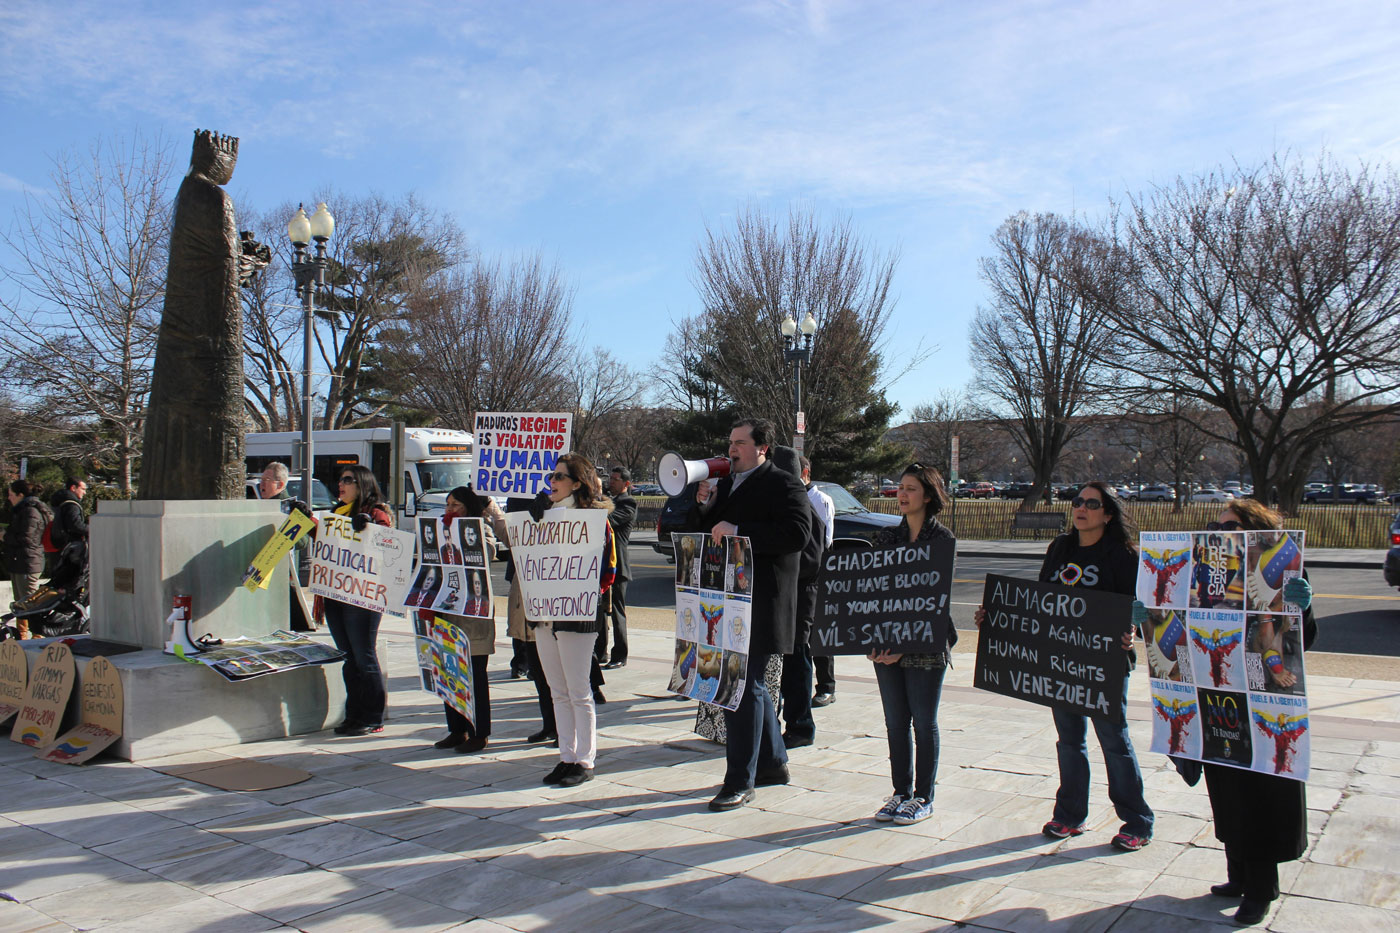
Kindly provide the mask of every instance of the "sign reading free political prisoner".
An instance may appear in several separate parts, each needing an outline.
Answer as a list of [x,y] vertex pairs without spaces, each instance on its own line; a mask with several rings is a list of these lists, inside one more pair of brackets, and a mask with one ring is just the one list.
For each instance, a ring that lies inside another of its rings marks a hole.
[[474,490],[481,495],[495,494],[515,498],[532,498],[549,487],[549,478],[560,456],[570,450],[572,431],[572,415],[568,413],[484,412],[476,414],[474,424]]
[[309,588],[316,595],[374,611],[401,614],[405,596],[413,580],[413,560],[415,537],[412,533],[370,523],[362,532],[355,532],[350,517],[328,514],[322,518],[318,537],[313,541]]
[[531,621],[593,621],[597,615],[600,599],[600,574],[606,538],[607,512],[602,509],[550,509],[538,523],[526,511],[506,514],[507,535],[515,570],[515,582],[522,587],[522,603],[526,618]]
[[833,551],[824,556],[817,611],[810,640],[813,655],[862,654],[885,649],[903,653],[940,654],[946,649],[949,624],[949,603],[957,542],[950,540],[930,540],[866,550]]
[[996,575],[987,575],[982,603],[986,616],[980,628],[974,682],[978,688],[1083,715],[1101,716],[1119,724],[1122,720],[1121,698],[1127,665],[1121,639],[1131,626],[1131,596]]

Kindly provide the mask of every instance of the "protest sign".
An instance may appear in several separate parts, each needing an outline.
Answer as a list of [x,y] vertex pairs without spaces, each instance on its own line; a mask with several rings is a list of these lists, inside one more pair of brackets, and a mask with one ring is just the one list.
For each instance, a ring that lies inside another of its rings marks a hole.
[[224,639],[222,646],[212,650],[182,655],[184,660],[205,665],[230,681],[236,682],[307,666],[330,663],[344,659],[345,654],[332,646],[300,634],[283,630],[279,630],[269,635],[250,638],[244,637]]
[[51,762],[78,765],[90,760],[117,740],[122,732],[124,707],[122,687],[118,671],[106,657],[95,656],[86,667],[81,684],[79,724],[35,756]]
[[1143,532],[1136,594],[1148,607],[1149,621],[1144,634],[1153,701],[1153,751],[1306,781],[1311,766],[1301,612],[1282,598],[1284,586],[1303,572],[1303,531],[1255,531]]
[[987,575],[982,603],[986,616],[980,628],[973,686],[1079,715],[1104,717],[1116,723],[1122,723],[1121,699],[1128,666],[1121,639],[1131,626],[1131,596],[996,575]]
[[403,604],[410,609],[427,609],[446,614],[488,619],[495,617],[483,519],[460,517],[448,520],[434,517],[419,517],[418,522],[419,569]]
[[27,690],[28,678],[28,660],[26,654],[16,641],[7,640],[0,643],[0,726],[7,722],[20,711]]
[[950,540],[931,540],[880,548],[828,552],[824,559],[817,612],[810,641],[813,655],[862,654],[886,649],[902,653],[941,654],[947,646],[948,609],[957,542]]
[[474,423],[474,489],[480,495],[496,494],[514,498],[530,498],[548,489],[549,478],[560,456],[570,450],[572,431],[572,413],[481,412],[476,415]]
[[59,641],[44,646],[32,671],[21,708],[11,732],[11,740],[41,748],[51,744],[59,729],[73,688],[76,672],[72,654],[67,645]]
[[466,633],[446,619],[435,615],[430,622],[416,615],[414,620],[418,665],[423,689],[440,697],[475,726],[474,684],[470,660],[470,644]]
[[726,537],[717,546],[708,533],[683,534],[672,533],[676,557],[676,647],[668,691],[731,710],[736,709],[743,695],[748,660],[751,625],[752,548],[748,537]]
[[254,558],[243,575],[241,582],[250,591],[267,588],[274,570],[284,556],[292,550],[311,530],[315,524],[311,518],[297,510],[293,510],[269,540]]
[[506,514],[507,534],[515,570],[515,581],[522,589],[522,603],[526,618],[531,621],[592,621],[596,619],[600,598],[600,573],[606,539],[607,512],[602,509],[550,509],[538,523],[526,511]]
[[401,613],[405,594],[411,585],[414,542],[414,534],[370,523],[360,532],[355,532],[348,516],[328,514],[322,518],[318,538],[313,541],[309,588],[315,595],[378,612]]

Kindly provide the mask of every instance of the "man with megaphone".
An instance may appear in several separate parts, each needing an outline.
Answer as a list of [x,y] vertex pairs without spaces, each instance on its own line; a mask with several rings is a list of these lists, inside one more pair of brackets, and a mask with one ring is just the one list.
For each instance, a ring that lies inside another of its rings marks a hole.
[[750,649],[742,698],[736,710],[725,711],[727,766],[723,785],[708,806],[713,811],[728,811],[752,801],[755,787],[788,783],[787,756],[774,702],[765,685],[764,674],[770,655],[792,653],[795,639],[799,556],[810,533],[811,509],[799,479],[774,467],[766,455],[775,440],[775,426],[766,419],[742,419],[731,428],[729,448],[729,475],[715,483],[701,482],[696,493],[697,506],[688,521],[691,531],[708,531],[717,545],[728,535],[748,537],[753,553]]

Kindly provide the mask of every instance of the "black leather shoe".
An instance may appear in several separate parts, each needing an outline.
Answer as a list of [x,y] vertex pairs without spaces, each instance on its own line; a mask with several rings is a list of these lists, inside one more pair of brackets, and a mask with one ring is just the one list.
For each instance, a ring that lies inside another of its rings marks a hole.
[[558,784],[571,770],[574,764],[560,761],[541,781],[545,784]]
[[790,733],[784,733],[781,738],[786,749],[791,749],[810,746],[814,744],[814,739],[810,737],[797,736]]
[[464,742],[466,738],[464,734],[456,733],[449,733],[449,735],[433,744],[433,748],[444,749],[455,748]]
[[487,739],[484,737],[472,737],[466,739],[453,748],[458,753],[474,753],[483,750],[487,744]]
[[738,790],[731,790],[723,788],[709,803],[709,810],[717,812],[723,812],[739,808],[752,801],[755,796],[754,790],[750,788]]
[[530,735],[527,739],[528,743],[535,744],[545,742],[556,742],[558,737],[556,732],[543,729]]
[[599,688],[595,687],[592,690],[592,695],[595,705],[601,705],[607,703],[607,699]]
[[353,733],[358,728],[360,724],[348,719],[333,729],[334,733],[338,735],[345,735]]
[[1230,881],[1225,883],[1214,885],[1210,888],[1210,893],[1215,896],[1235,898],[1239,898],[1243,896],[1243,889],[1242,885],[1236,882]]
[[825,707],[835,702],[835,694],[823,692],[815,695],[812,700],[811,705],[815,708]]
[[1263,920],[1269,909],[1271,901],[1259,900],[1245,898],[1234,916],[1236,923],[1243,925],[1254,925],[1259,923]]
[[376,725],[371,725],[357,724],[352,726],[337,728],[336,731],[339,735],[354,737],[381,733],[385,730],[382,724]]
[[772,768],[759,770],[756,774],[754,782],[755,787],[786,785],[790,782],[790,775],[786,765],[778,765]]
[[567,773],[559,779],[558,784],[562,787],[573,787],[592,780],[594,776],[594,770],[574,762]]
[[528,671],[512,667],[509,675],[511,679],[523,679],[528,677]]
[[613,670],[626,667],[626,660],[620,660],[618,661],[610,661],[603,665],[603,670]]

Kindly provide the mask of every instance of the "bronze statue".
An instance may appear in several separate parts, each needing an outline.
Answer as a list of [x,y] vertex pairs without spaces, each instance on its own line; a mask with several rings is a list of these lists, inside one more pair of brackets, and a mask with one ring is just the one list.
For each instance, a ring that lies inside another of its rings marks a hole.
[[243,274],[255,274],[259,255],[254,241],[248,260],[236,230],[232,200],[222,188],[232,177],[238,153],[238,139],[199,129],[195,134],[190,168],[177,193],[171,238],[164,307],[145,424],[139,499],[240,499],[244,497],[244,431],[243,324],[239,286]]

